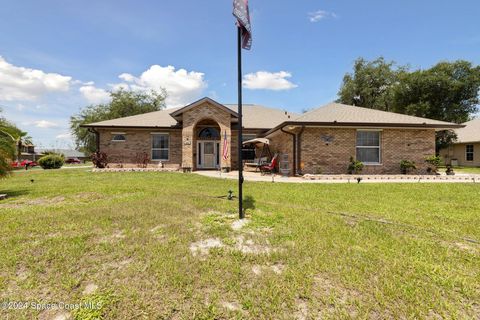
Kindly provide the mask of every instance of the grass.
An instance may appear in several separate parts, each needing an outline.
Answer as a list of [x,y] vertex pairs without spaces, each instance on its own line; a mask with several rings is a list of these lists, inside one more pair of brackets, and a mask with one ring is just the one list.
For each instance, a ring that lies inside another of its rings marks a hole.
[[[240,229],[232,229],[237,203],[226,199],[227,191],[235,188],[236,182],[178,173],[91,173],[86,169],[19,172],[0,182],[0,192],[11,196],[0,203],[0,301],[35,301],[39,303],[63,302],[75,304],[90,302],[100,308],[80,308],[70,312],[75,319],[292,319],[319,319],[474,318],[480,314],[480,187],[474,184],[315,184],[245,183],[245,194],[249,199],[248,224]],[[31,308],[10,310],[0,307],[0,319],[31,319],[48,312]],[[99,288],[95,292],[85,293],[85,287],[93,284]]]
[[480,167],[454,167],[454,171],[459,173],[474,174],[480,174]]

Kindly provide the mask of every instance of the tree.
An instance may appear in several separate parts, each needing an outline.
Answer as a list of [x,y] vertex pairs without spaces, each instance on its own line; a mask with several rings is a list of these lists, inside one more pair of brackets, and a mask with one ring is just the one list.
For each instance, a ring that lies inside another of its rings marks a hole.
[[467,122],[470,118],[470,116],[476,112],[479,102],[480,76],[480,67],[473,67],[470,62],[460,60],[453,62],[441,62],[429,69],[410,72],[405,72],[399,75],[399,80],[398,84],[392,88],[394,100],[395,110],[397,112],[439,120],[458,123]]
[[[389,111],[450,122],[461,123],[469,120],[476,111],[479,103],[480,77],[480,66],[474,67],[470,62],[461,60],[450,62],[441,62],[428,69],[411,71],[407,66],[397,66],[395,62],[386,62],[382,57],[369,62],[361,58],[355,61],[353,74],[346,74],[338,94],[338,102],[369,108]],[[456,139],[454,131],[438,131],[436,141],[437,151],[453,143]]]
[[153,90],[149,92],[139,91],[129,91],[121,89],[110,93],[111,101],[105,104],[91,105],[84,108],[78,114],[71,117],[70,122],[70,127],[75,139],[76,145],[78,149],[90,154],[96,151],[95,134],[91,132],[86,128],[81,127],[81,125],[139,114],[161,110],[165,108],[166,93],[163,89],[159,92]]
[[441,62],[429,69],[411,71],[405,66],[397,66],[395,62],[387,62],[381,57],[370,62],[360,58],[355,61],[353,74],[347,73],[338,94],[339,102],[363,107],[389,111],[450,122],[462,123],[468,120],[476,111],[479,103],[480,77],[480,66],[474,67],[470,62],[461,60],[450,62]]
[[397,66],[395,62],[388,62],[382,57],[369,62],[362,58],[357,59],[354,64],[354,74],[348,73],[344,76],[342,85],[338,94],[339,97],[338,102],[346,104],[388,111],[392,111],[392,92],[391,88],[398,83],[399,74],[405,71],[406,67]]
[[11,161],[18,158],[21,151],[21,145],[22,137],[26,136],[26,133],[17,128],[16,126],[8,121],[4,118],[0,116],[0,177],[5,177],[11,169]]

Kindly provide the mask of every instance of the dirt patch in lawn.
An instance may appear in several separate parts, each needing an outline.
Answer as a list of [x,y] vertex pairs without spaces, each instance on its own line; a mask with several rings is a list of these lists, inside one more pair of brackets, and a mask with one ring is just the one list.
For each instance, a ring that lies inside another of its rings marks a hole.
[[262,244],[255,243],[252,239],[245,239],[244,235],[240,235],[234,238],[235,242],[235,244],[232,249],[240,251],[243,253],[248,254],[269,254],[272,252],[276,251],[276,249],[270,246],[267,240],[267,243],[262,245]]
[[104,198],[104,195],[101,194],[96,192],[82,192],[75,195],[74,198],[80,200],[89,200],[87,201],[98,200]]
[[297,298],[299,299],[296,299],[295,303],[297,310],[295,313],[294,318],[298,320],[304,320],[308,319],[308,313],[309,315],[307,303],[304,299]]
[[44,206],[57,204],[61,203],[65,201],[65,197],[61,196],[55,196],[57,197],[49,198],[45,197],[33,199],[31,200],[18,200],[16,201],[3,204],[0,204],[0,208],[20,209],[21,208],[29,206]]
[[254,275],[259,276],[267,272],[272,272],[277,275],[281,275],[284,271],[286,267],[282,264],[276,263],[277,264],[261,266],[263,265],[253,265],[252,267],[252,271]]
[[111,235],[101,237],[99,240],[100,243],[113,243],[121,240],[126,238],[126,236],[122,230],[118,230]]
[[220,239],[216,238],[211,238],[199,241],[190,244],[190,250],[193,256],[198,256],[196,255],[204,256],[209,254],[210,249],[223,247],[224,245]]
[[327,315],[335,314],[335,311],[339,309],[344,310],[350,317],[355,318],[358,314],[358,310],[356,306],[356,303],[366,300],[366,297],[361,292],[356,289],[347,287],[333,280],[325,274],[318,274],[314,279],[314,296],[322,302],[323,306],[319,312],[320,319]]

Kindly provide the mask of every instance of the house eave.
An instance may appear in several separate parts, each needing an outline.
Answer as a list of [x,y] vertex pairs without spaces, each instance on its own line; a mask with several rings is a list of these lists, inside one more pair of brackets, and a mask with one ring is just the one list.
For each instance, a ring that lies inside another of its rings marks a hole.
[[313,122],[291,121],[287,121],[282,123],[271,129],[264,134],[265,137],[287,126],[321,127],[342,128],[393,128],[420,129],[434,129],[438,130],[455,129],[462,128],[466,125],[454,124],[429,124],[425,123],[421,124],[389,123],[373,123],[357,122],[359,123],[351,122]]

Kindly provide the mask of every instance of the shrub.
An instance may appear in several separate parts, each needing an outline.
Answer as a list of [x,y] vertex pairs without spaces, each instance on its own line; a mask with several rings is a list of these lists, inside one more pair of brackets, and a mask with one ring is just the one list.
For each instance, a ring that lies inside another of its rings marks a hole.
[[425,157],[425,162],[429,165],[427,169],[428,174],[429,173],[433,173],[432,172],[436,174],[438,172],[438,168],[441,164],[441,160],[440,156],[437,156],[433,155],[426,158]]
[[40,158],[38,161],[39,165],[44,169],[58,169],[62,167],[64,163],[64,158],[61,156],[57,154],[50,154]]
[[92,154],[91,158],[93,163],[96,168],[106,168],[107,164],[108,166],[108,161],[107,154],[104,152],[96,152]]
[[360,161],[354,159],[353,156],[351,156],[349,161],[350,161],[349,165],[347,169],[348,173],[351,174],[356,174],[362,171],[364,164]]
[[410,169],[416,169],[416,166],[414,161],[404,160],[403,159],[400,163],[400,167],[402,174],[406,174]]

